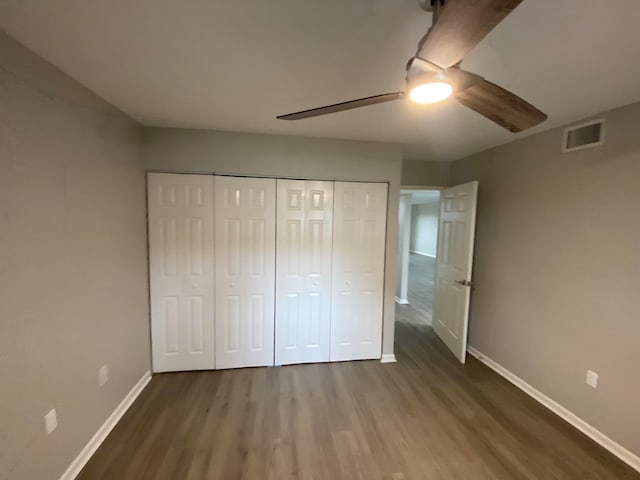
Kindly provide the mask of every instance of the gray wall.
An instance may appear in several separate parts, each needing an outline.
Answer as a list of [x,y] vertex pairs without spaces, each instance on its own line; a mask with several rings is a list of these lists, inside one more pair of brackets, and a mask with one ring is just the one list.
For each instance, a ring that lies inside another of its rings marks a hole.
[[439,202],[429,202],[431,203],[417,204],[412,206],[411,217],[411,228],[410,251],[435,257],[436,253],[438,232]]
[[404,186],[430,186],[445,187],[451,185],[450,178],[452,163],[446,162],[441,162],[425,161],[409,159],[402,160],[402,167],[401,184]]
[[[48,480],[58,478],[150,365],[148,329],[144,174],[140,161],[140,127],[0,32],[0,475],[0,479]],[[54,407],[58,410],[59,428],[48,437],[45,431],[43,416]],[[110,380],[103,388],[98,387],[98,368],[104,364],[110,365]]]
[[[640,272],[640,103],[606,113],[606,138],[604,147],[561,154],[562,128],[549,131],[455,162],[451,177],[454,184],[476,179],[480,182],[476,247],[469,343],[636,454],[640,456],[640,347],[640,296],[638,282]],[[587,368],[600,374],[600,386],[595,391],[584,384]]]
[[387,238],[385,266],[383,354],[393,354],[394,326],[394,302],[399,191],[401,171],[401,151],[397,146],[383,143],[315,139],[311,138],[166,128],[147,128],[144,135],[144,163],[147,170],[185,172],[198,172],[317,179],[341,180],[380,181],[389,183]]

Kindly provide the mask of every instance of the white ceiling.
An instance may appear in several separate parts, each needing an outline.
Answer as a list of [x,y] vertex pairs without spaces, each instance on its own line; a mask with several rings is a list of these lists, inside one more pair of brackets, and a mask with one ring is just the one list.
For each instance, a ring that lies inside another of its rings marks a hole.
[[[417,106],[403,101],[297,122],[277,121],[275,115],[374,94],[404,89],[404,67],[430,22],[430,14],[419,9],[417,0],[108,0],[0,0],[0,26],[8,33],[143,124],[395,142],[404,144],[406,158],[451,160],[518,138],[451,100],[435,106]],[[637,52],[640,41],[640,0],[526,0],[467,57],[463,66],[515,92],[549,114],[549,122],[523,135],[572,121],[615,107],[640,101],[640,63]]]
[[401,190],[402,194],[412,194],[412,205],[429,203],[438,202],[440,198],[440,190]]

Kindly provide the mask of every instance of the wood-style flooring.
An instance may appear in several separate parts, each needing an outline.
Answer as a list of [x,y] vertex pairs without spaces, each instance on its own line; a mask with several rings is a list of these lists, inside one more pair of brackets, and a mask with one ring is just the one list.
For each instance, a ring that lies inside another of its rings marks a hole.
[[635,472],[472,357],[465,366],[459,364],[427,325],[398,321],[396,332],[396,364],[368,361],[156,375],[80,474],[79,480],[204,479],[289,479],[436,480],[555,479],[600,480],[640,479]]
[[435,258],[425,256],[413,253],[410,253],[409,262],[409,272],[407,298],[409,301],[409,305],[397,305],[397,320],[407,323],[419,325],[432,325],[433,300],[435,265]]

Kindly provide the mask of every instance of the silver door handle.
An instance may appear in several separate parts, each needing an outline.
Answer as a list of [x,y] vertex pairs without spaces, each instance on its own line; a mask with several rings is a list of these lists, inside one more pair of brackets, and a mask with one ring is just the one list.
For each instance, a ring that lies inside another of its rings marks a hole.
[[471,287],[472,286],[472,282],[465,280],[455,280],[454,282],[459,285]]

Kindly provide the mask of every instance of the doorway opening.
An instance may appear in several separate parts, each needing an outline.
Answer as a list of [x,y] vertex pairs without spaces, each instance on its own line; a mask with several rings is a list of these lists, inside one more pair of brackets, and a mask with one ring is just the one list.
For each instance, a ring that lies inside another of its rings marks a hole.
[[[460,362],[464,363],[466,358],[470,302],[471,296],[473,256],[478,188],[478,181],[473,181],[439,190],[424,188],[402,188],[399,203],[399,244],[397,261],[398,281],[396,288],[396,318],[398,322],[396,332],[405,331],[404,338],[410,338],[411,331],[437,335]],[[430,245],[437,237],[432,250]]]
[[440,203],[440,190],[431,188],[407,188],[401,190],[399,209],[399,225],[396,297],[398,321],[415,325],[432,326],[434,291],[434,282],[437,250]]

